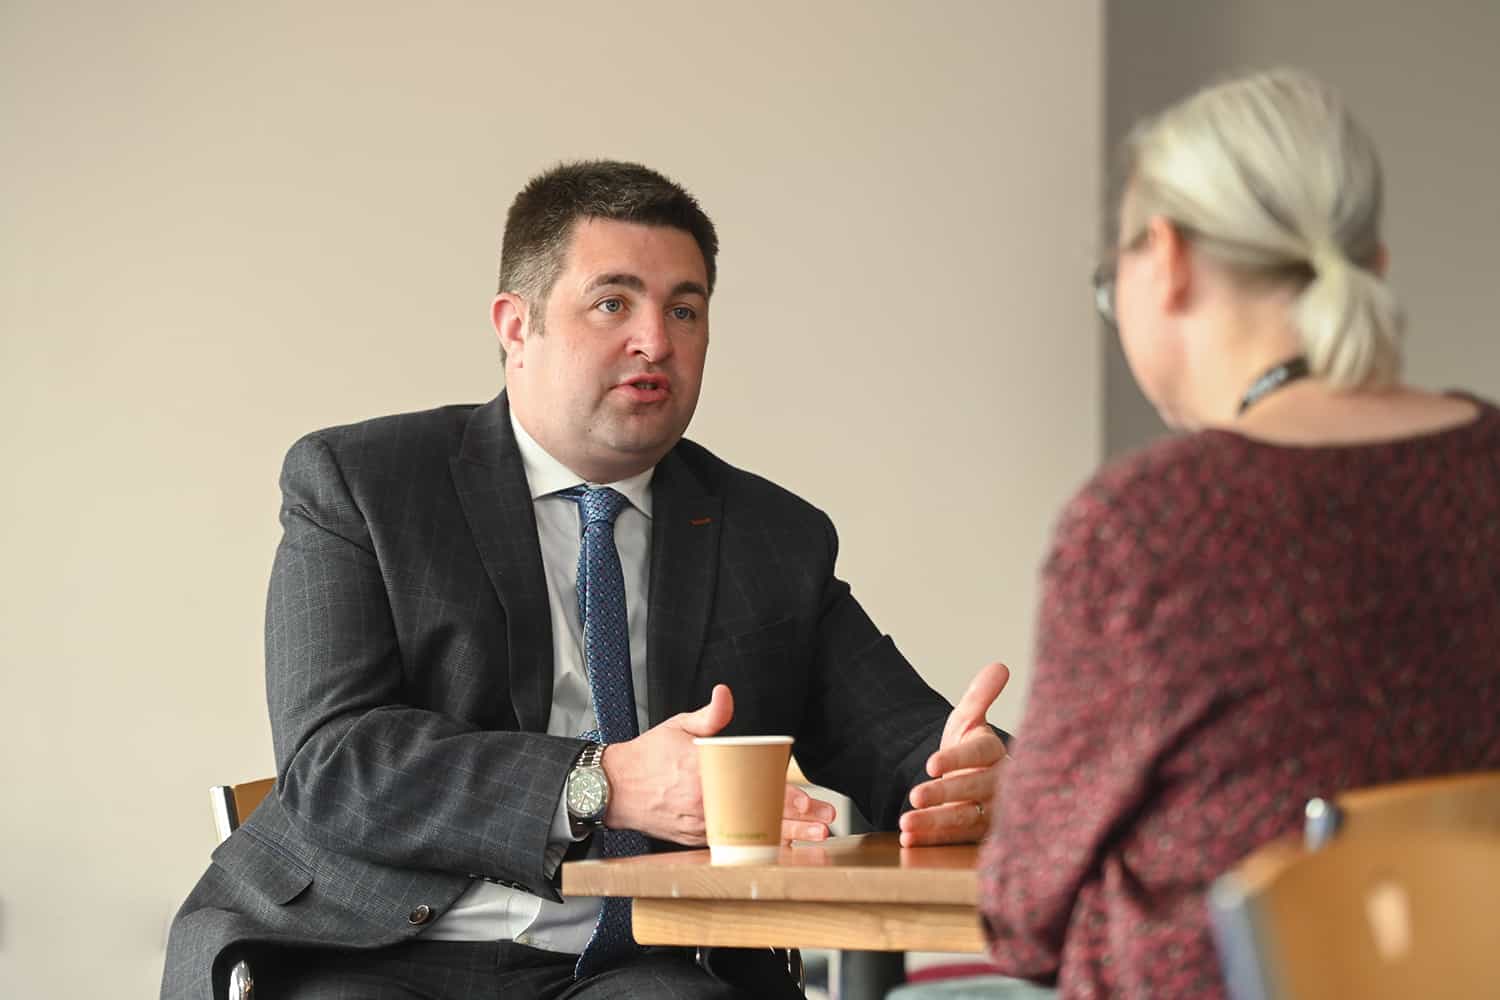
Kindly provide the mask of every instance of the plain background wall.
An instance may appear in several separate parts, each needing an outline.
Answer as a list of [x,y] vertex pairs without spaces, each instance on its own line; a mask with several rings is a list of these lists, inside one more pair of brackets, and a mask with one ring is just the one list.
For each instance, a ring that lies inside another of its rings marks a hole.
[[494,396],[501,373],[486,318],[504,209],[526,177],[560,159],[600,155],[641,159],[687,182],[718,222],[724,244],[705,394],[691,434],[734,462],[773,477],[827,509],[843,532],[843,575],[929,680],[952,698],[985,659],[1006,657],[1019,675],[995,722],[1015,724],[1029,656],[1035,573],[1054,512],[1100,454],[1100,360],[1085,279],[1093,261],[1100,168],[1102,11],[1097,0],[1061,3],[577,4],[324,4],[192,5],[11,1],[0,8],[0,455],[0,650],[6,715],[0,865],[0,995],[14,998],[154,995],[166,922],[206,863],[213,836],[205,788],[273,770],[262,688],[262,602],[278,530],[276,477],[284,450],[302,431],[372,415]]
[[[1105,122],[1108,154],[1137,119],[1210,82],[1245,71],[1288,65],[1306,67],[1339,88],[1380,149],[1386,180],[1386,240],[1392,256],[1391,281],[1408,309],[1407,376],[1412,383],[1432,389],[1467,388],[1493,399],[1500,398],[1500,332],[1496,328],[1493,265],[1500,226],[1500,114],[1494,105],[1500,92],[1500,4],[1489,0],[1313,0],[1119,0],[1106,5]],[[1162,434],[1163,426],[1134,383],[1114,336],[1104,337],[1105,395],[1103,434],[1108,455],[1117,455]]]

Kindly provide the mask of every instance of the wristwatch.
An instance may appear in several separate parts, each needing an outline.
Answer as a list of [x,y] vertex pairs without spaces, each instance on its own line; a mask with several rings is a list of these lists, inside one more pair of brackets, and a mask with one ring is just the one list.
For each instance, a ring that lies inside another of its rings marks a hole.
[[582,752],[569,773],[566,784],[565,801],[574,836],[582,837],[602,827],[610,796],[610,788],[602,763],[604,745],[591,743]]

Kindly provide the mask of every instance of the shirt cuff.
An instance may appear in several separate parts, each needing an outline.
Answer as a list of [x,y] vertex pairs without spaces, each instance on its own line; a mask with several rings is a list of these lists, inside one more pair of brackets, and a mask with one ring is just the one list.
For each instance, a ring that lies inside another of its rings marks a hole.
[[545,873],[549,879],[554,877],[563,858],[571,844],[583,840],[588,835],[580,836],[574,835],[566,804],[566,784],[559,798],[545,853]]

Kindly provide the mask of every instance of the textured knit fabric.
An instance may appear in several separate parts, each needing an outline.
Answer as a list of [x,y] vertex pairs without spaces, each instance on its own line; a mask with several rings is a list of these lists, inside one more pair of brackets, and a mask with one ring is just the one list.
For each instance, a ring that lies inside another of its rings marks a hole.
[[1417,776],[1500,767],[1500,412],[1478,400],[1478,420],[1450,430],[1402,441],[1347,447],[1280,447],[1217,430],[1168,440],[1100,473],[1064,511],[1046,567],[1033,688],[982,862],[982,907],[993,958],[1008,974],[1058,982],[1061,997],[1223,997],[1204,896],[1210,882],[1262,843],[1298,829],[1307,798]]

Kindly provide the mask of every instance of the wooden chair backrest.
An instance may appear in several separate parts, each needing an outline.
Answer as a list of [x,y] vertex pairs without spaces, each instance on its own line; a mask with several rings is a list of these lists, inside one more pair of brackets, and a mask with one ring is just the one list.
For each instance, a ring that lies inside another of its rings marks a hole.
[[219,841],[223,841],[242,823],[247,819],[273,789],[275,778],[264,778],[232,785],[216,786],[210,789],[212,809]]
[[1310,848],[1322,847],[1333,836],[1361,836],[1367,833],[1431,830],[1465,830],[1500,834],[1500,770],[1413,780],[1347,791],[1335,797],[1331,811],[1324,800],[1314,800],[1308,804],[1306,840]]
[[1301,1000],[1305,998],[1358,997],[1364,1000],[1500,997],[1500,933],[1494,917],[1495,900],[1500,899],[1500,838],[1479,833],[1428,831],[1393,834],[1377,833],[1338,839],[1319,851],[1307,852],[1293,841],[1279,841],[1263,847],[1214,883],[1210,898],[1215,932],[1233,1000]]

